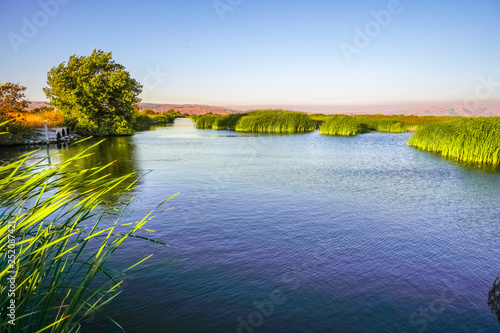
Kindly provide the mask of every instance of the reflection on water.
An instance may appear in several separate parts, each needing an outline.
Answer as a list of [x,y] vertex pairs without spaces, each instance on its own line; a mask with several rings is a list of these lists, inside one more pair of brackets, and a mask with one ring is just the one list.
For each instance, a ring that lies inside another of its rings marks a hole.
[[[85,157],[68,166],[67,171],[75,171],[105,166],[111,164],[91,177],[95,179],[108,175],[108,177],[118,177],[133,174],[135,174],[125,180],[116,188],[104,197],[111,202],[114,194],[117,194],[135,182],[136,186],[140,183],[141,174],[137,168],[136,146],[131,142],[131,137],[107,137],[99,144],[91,148],[90,147],[102,140],[93,138],[76,144],[70,144],[64,143],[38,146],[40,147],[26,146],[3,147],[0,151],[0,160],[7,161],[14,159],[23,154],[30,151],[38,150],[26,163],[32,163],[41,159],[45,159],[42,165],[48,164],[49,165],[66,161],[89,147]],[[122,200],[128,200],[132,195],[126,195]]]
[[[103,176],[112,177],[119,177],[131,174],[133,175],[127,178],[118,186],[104,196],[105,201],[110,203],[119,198],[124,202],[129,200],[132,196],[131,191],[125,194],[121,192],[135,182],[134,187],[140,185],[140,174],[137,169],[137,161],[135,151],[135,145],[131,142],[130,137],[108,137],[99,144],[87,151],[89,155],[79,160],[68,169],[74,171],[81,169],[87,169],[109,165],[106,168],[91,177],[96,179]],[[101,140],[93,139],[78,144],[58,149],[57,152],[58,156],[51,157],[52,161],[59,159],[64,161],[74,156],[83,150],[90,147]]]
[[[115,176],[120,176],[137,172],[136,168],[137,164],[135,153],[135,145],[131,143],[129,137],[109,137],[88,152],[92,154],[80,160],[78,167],[83,168],[90,168],[98,166],[103,166],[108,164],[114,162],[110,167],[105,170]],[[58,150],[61,155],[61,160],[66,160],[75,155],[84,149],[89,147],[99,141],[98,139],[86,141],[76,145],[72,145]]]
[[[114,161],[117,161],[107,170],[114,175],[119,176],[136,172],[136,167],[137,163],[135,153],[135,145],[131,143],[130,137],[106,137],[104,141],[89,151],[90,155],[80,161],[79,168],[87,168],[105,165]],[[101,139],[91,139],[77,144],[68,144],[64,143],[36,146],[16,146],[0,147],[0,159],[7,161],[26,153],[26,152],[39,150],[34,156],[38,158],[50,158],[50,163],[61,162],[67,160],[83,150],[97,143]]]
[[494,172],[499,173],[500,171],[500,164],[497,165],[493,164],[488,164],[472,162],[457,160],[450,158],[446,158],[442,156],[442,155],[438,153],[425,151],[412,147],[412,150],[413,149],[424,152],[430,156],[434,158],[438,161],[442,160],[445,161],[451,162],[469,169],[474,170],[480,170],[490,172]]

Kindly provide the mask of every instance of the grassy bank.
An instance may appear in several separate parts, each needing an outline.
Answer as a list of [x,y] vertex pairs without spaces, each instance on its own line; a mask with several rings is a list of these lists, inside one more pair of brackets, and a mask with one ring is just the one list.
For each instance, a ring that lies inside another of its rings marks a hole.
[[469,162],[491,164],[500,164],[500,117],[492,117],[488,118],[462,118],[450,120],[446,122],[428,124],[420,127],[408,142],[409,145],[423,150],[436,153],[444,157],[465,162]]
[[500,117],[482,118],[477,118],[421,116],[387,115],[358,115],[354,116],[342,115],[325,115],[321,114],[309,115],[298,112],[270,110],[259,110],[243,114],[227,115],[219,115],[209,114],[195,117],[196,127],[200,129],[223,129],[249,132],[272,133],[293,133],[313,131],[319,126],[321,135],[344,136],[351,136],[372,131],[397,133],[410,132],[416,132],[409,142],[410,145],[420,149],[437,153],[443,156],[466,162],[500,164]]

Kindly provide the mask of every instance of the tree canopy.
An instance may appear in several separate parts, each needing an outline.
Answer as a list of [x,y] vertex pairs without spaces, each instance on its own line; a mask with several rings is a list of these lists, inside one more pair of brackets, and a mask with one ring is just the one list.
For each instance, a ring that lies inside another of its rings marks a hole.
[[133,106],[141,100],[137,97],[142,91],[142,85],[130,76],[124,66],[114,62],[111,52],[107,53],[101,50],[94,50],[90,56],[71,56],[67,63],[63,62],[49,71],[47,77],[48,87],[43,89],[51,104],[63,112],[68,122],[75,125],[77,131],[83,134],[100,135],[128,135],[133,134],[133,123],[137,113]]
[[9,82],[4,84],[0,85],[0,119],[4,118],[7,113],[12,112],[18,112],[22,111],[27,107],[28,101],[24,94],[26,87]]

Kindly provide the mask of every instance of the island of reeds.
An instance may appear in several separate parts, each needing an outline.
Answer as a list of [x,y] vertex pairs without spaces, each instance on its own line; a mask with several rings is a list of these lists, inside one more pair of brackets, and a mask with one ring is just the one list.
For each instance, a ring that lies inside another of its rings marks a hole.
[[216,114],[208,114],[192,117],[197,129],[208,129],[227,130],[262,133],[295,133],[308,132],[319,129],[321,134],[328,135],[350,136],[373,131],[399,133],[414,131],[421,125],[427,123],[447,121],[451,117],[422,116],[424,117],[396,115],[359,115],[355,116],[341,115],[308,114],[300,112],[281,110],[256,110],[251,112],[226,115]]
[[202,129],[224,129],[245,132],[268,133],[301,133],[313,131],[317,129],[318,124],[305,113],[280,110],[257,110],[246,113],[226,115],[216,115],[210,114],[199,116],[195,118],[197,128]]
[[277,110],[258,110],[250,112],[226,115],[210,114],[192,117],[196,124],[196,128],[226,130],[262,133],[300,133],[313,131],[318,129],[322,135],[337,136],[352,136],[373,131],[394,133],[415,132],[408,144],[416,148],[439,154],[445,157],[460,161],[499,165],[500,161],[500,117],[479,118],[467,117],[451,117],[391,115],[332,115],[316,114],[310,115],[300,112]]
[[319,127],[320,133],[324,135],[343,136],[352,136],[363,133],[366,133],[370,131],[369,126],[356,117],[349,116],[343,115],[335,115],[324,120]]

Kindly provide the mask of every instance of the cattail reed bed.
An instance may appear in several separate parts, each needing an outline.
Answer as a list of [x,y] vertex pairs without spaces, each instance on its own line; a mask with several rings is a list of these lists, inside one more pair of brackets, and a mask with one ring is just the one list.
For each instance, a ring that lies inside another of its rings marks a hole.
[[488,118],[462,118],[451,120],[447,122],[428,124],[419,128],[408,142],[410,146],[427,151],[436,153],[444,157],[464,162],[468,162],[484,164],[492,164],[496,165],[500,164],[500,117],[492,117]]
[[300,133],[313,131],[317,129],[317,123],[310,118],[306,113],[280,110],[259,110],[257,111],[252,111],[240,119],[236,125],[236,131],[270,133]]
[[196,128],[207,129],[222,129],[249,132],[272,133],[296,133],[313,131],[319,127],[321,135],[340,136],[352,136],[372,131],[398,133],[415,132],[408,144],[419,149],[437,153],[445,157],[452,158],[459,161],[486,164],[500,164],[500,117],[480,118],[466,118],[425,116],[383,115],[359,115],[355,116],[343,115],[308,115],[304,113],[279,110],[258,110],[247,113],[228,115],[217,115],[209,114],[195,117]]
[[351,136],[372,131],[396,133],[413,132],[420,126],[427,123],[448,121],[451,117],[442,117],[426,116],[420,117],[414,116],[392,115],[358,115],[354,116],[344,115],[325,115],[318,114],[310,116],[314,119],[321,122],[320,129],[321,134],[326,135],[330,135]]
[[350,116],[342,115],[336,115],[329,118],[320,125],[320,132],[322,135],[343,136],[353,136],[362,133],[366,133],[370,131],[368,125],[360,121],[358,118]]
[[241,114],[220,115],[218,114],[209,114],[198,116],[193,117],[193,120],[196,121],[196,128],[201,129],[231,130],[235,130],[237,122],[240,118],[246,114],[241,113]]
[[196,128],[203,129],[216,129],[231,130],[245,132],[270,133],[300,133],[313,131],[317,129],[317,122],[313,120],[305,113],[280,110],[257,110],[252,112],[237,114],[225,115],[219,115],[209,114],[195,117],[196,124]]

